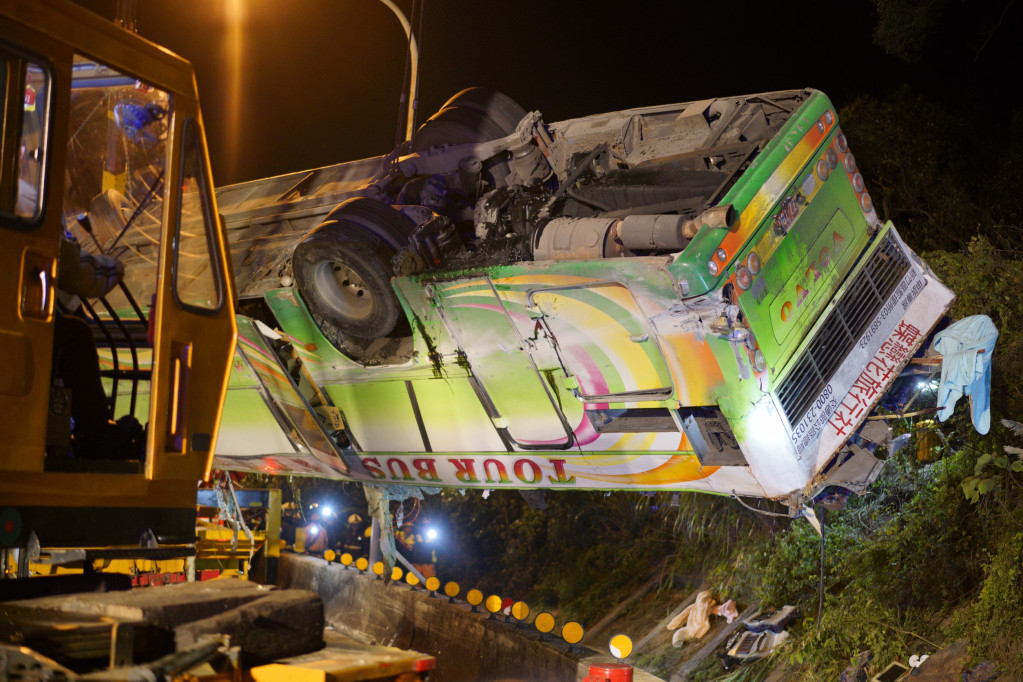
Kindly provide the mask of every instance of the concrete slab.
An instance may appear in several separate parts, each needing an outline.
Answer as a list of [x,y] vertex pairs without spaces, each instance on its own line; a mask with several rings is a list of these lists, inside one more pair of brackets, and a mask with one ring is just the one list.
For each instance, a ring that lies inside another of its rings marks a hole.
[[[594,625],[587,629],[582,643],[589,645],[594,644],[605,637],[604,632],[618,617],[625,609],[659,586],[662,577],[660,568],[657,573],[625,599],[618,603],[613,609]],[[634,650],[641,651],[637,645]]]
[[7,602],[13,608],[40,611],[52,611],[85,615],[106,616],[129,621],[143,621],[162,628],[171,629],[180,624],[209,617],[263,597],[276,588],[263,586],[239,579],[225,579],[201,582],[185,583],[117,592],[86,593]]
[[912,678],[914,682],[960,682],[965,679],[964,667],[968,659],[967,645],[966,641],[957,641],[950,646],[931,655],[918,669]]
[[274,660],[303,655],[321,648],[323,644],[324,619],[322,602],[318,595],[306,590],[283,590],[273,592],[225,612],[203,619],[177,626],[174,631],[175,649],[180,651],[196,644],[205,635],[224,634],[230,636],[231,645],[240,647],[243,666],[264,665]]

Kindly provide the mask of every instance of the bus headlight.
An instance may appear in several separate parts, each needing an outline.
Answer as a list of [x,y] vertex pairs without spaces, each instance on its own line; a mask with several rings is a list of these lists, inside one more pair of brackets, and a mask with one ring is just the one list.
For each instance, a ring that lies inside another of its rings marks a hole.
[[856,162],[854,157],[852,153],[847,153],[843,160],[843,164],[846,171],[851,174],[856,171]]
[[753,251],[748,254],[746,262],[747,267],[752,275],[757,275],[761,268],[761,259],[756,251]]
[[864,179],[860,173],[857,172],[852,175],[852,185],[855,192],[860,193],[864,191],[865,187]]
[[761,372],[765,371],[767,369],[766,360],[765,356],[761,350],[757,349],[753,355],[753,363],[756,371]]
[[746,291],[752,284],[752,276],[749,270],[744,266],[741,265],[736,268],[735,275],[736,283],[739,288]]
[[826,181],[830,173],[830,169],[826,161],[822,158],[817,162],[816,167],[817,174],[821,181]]

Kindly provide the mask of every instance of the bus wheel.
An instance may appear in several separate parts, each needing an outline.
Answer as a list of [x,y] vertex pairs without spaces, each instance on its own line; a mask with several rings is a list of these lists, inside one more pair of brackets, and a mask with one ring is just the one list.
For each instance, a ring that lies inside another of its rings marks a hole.
[[502,93],[484,88],[469,88],[458,93],[446,102],[441,109],[423,124],[416,133],[413,142],[413,151],[420,152],[439,146],[486,142],[506,136],[514,132],[518,123],[526,114],[525,110],[513,100]]
[[349,229],[341,222],[329,221],[322,224],[296,247],[293,257],[293,270],[297,286],[304,301],[321,326],[329,326],[324,331],[328,338],[352,336],[374,339],[388,335],[395,327],[400,315],[400,306],[390,284],[393,273],[390,263],[391,252],[377,237]]
[[365,197],[357,197],[345,201],[331,211],[323,222],[334,220],[344,223],[352,223],[377,237],[396,253],[406,246],[409,238],[416,226],[413,220],[391,206],[374,199]]

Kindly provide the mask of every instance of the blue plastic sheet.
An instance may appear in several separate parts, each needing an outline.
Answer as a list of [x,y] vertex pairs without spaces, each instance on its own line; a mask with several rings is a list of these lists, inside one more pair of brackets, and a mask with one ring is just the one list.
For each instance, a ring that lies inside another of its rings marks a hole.
[[937,398],[939,420],[944,421],[951,415],[958,400],[964,395],[969,397],[971,405],[971,419],[976,430],[982,434],[987,434],[990,424],[991,365],[993,352],[999,332],[989,317],[982,315],[976,315],[959,320],[935,335],[934,349],[943,356],[942,368]]

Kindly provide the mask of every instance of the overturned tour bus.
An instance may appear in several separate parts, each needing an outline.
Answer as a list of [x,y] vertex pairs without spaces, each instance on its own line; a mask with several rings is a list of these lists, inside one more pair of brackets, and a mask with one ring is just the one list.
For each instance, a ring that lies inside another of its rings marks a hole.
[[216,467],[412,485],[487,488],[690,490],[782,500],[794,514],[827,485],[863,492],[881,466],[854,434],[953,300],[953,295],[877,214],[832,104],[822,92],[804,89],[641,108],[548,124],[500,93],[472,87],[451,98],[397,154],[219,188],[217,201],[226,221],[240,298],[239,341],[214,460]]

